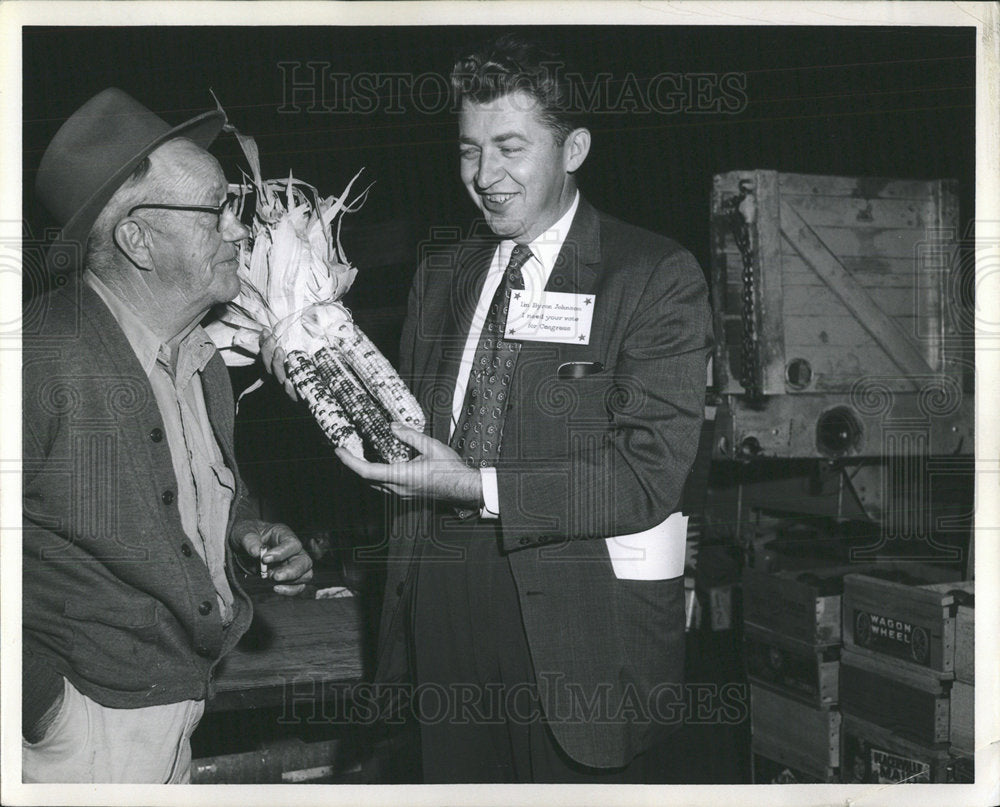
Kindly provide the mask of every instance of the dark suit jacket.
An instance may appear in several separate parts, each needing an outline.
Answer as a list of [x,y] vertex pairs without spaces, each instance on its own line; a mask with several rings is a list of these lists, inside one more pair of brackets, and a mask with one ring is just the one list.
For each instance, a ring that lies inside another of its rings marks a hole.
[[[233,622],[223,627],[209,570],[184,534],[175,498],[177,486],[160,414],[149,380],[112,314],[90,286],[72,281],[64,288],[27,304],[23,352],[23,628],[26,688],[43,677],[65,676],[83,693],[109,707],[130,708],[206,697],[212,668],[250,626],[251,604],[232,574],[231,552],[226,560],[235,601]],[[238,483],[228,526],[231,534],[236,520],[255,516],[238,473],[233,452],[234,402],[227,371],[217,353],[202,374],[206,408],[221,450]]]
[[[415,540],[431,540],[461,547],[463,541],[495,538],[509,557],[519,593],[523,620],[547,719],[559,743],[572,758],[591,766],[621,766],[648,746],[658,727],[679,717],[665,702],[675,699],[683,670],[683,594],[681,581],[617,580],[603,538],[640,532],[658,524],[677,509],[682,488],[695,456],[703,413],[710,317],[705,280],[694,258],[675,242],[604,215],[582,200],[546,290],[596,295],[589,345],[523,342],[516,369],[497,471],[500,521],[460,520],[443,508],[413,507],[401,519],[392,538],[379,671],[387,679],[398,675],[405,645],[403,597]],[[432,436],[447,442],[457,368],[482,284],[496,245],[495,237],[429,247],[414,281],[402,340],[401,371],[428,414]],[[575,379],[559,378],[559,366],[570,361],[599,362],[603,370]]]

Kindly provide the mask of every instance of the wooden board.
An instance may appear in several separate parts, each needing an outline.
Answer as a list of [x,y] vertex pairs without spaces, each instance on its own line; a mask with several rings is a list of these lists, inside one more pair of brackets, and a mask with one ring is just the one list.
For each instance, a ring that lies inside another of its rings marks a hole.
[[951,690],[951,712],[950,741],[953,751],[961,754],[972,755],[975,750],[975,687],[965,682],[955,680]]
[[812,584],[805,575],[816,574],[826,580],[842,576],[848,572],[826,569],[803,571],[767,573],[747,568],[743,575],[743,609],[744,621],[808,645],[838,645],[841,640],[841,597],[839,591],[824,592],[821,585]]
[[954,671],[956,679],[971,684],[975,684],[975,641],[974,606],[960,605],[956,608],[955,623],[955,654]]
[[872,200],[877,199],[906,199],[922,201],[928,199],[928,182],[919,180],[874,177],[848,177],[801,174],[784,174],[779,174],[779,186],[782,194],[828,196],[842,198]]
[[829,707],[837,704],[839,689],[839,647],[818,647],[788,638],[783,635],[749,623],[744,623],[745,655],[748,678],[752,683],[771,688],[784,695],[802,700],[806,704],[816,707]]
[[223,785],[236,784],[306,784],[317,783],[364,784],[361,765],[355,757],[357,752],[347,742],[337,739],[318,742],[304,742],[298,739],[287,739],[272,746],[253,751],[192,759],[191,783]]
[[864,652],[856,652],[845,646],[841,654],[840,683],[840,708],[846,714],[855,715],[915,741],[931,745],[949,742],[950,713],[949,680],[941,678],[932,671],[921,671],[886,657]]
[[[885,408],[873,409],[870,414],[856,410],[856,398],[869,395],[869,388],[860,384],[858,397],[848,393],[825,392],[799,396],[785,395],[769,398],[764,409],[752,407],[736,396],[731,396],[716,411],[716,439],[712,445],[717,459],[732,459],[737,457],[740,445],[751,438],[759,448],[759,457],[826,457],[817,440],[818,424],[826,412],[846,408],[852,411],[861,428],[857,443],[848,453],[850,457],[868,457],[880,459],[897,456],[912,456],[913,449],[898,440],[888,439],[905,427],[912,434],[925,440],[929,452],[935,455],[970,454],[974,446],[973,396],[961,396],[952,412],[935,419],[940,427],[931,428],[922,409],[923,395],[894,393],[900,381],[893,377],[854,376],[855,382],[860,377],[871,381],[870,393],[875,400],[884,395]],[[838,362],[837,377],[849,378],[853,367],[862,367],[863,355],[846,354],[830,360]],[[928,384],[928,397],[937,394]]]
[[839,765],[841,714],[836,710],[811,707],[794,698],[787,697],[765,687],[751,685],[751,732],[757,750],[770,758],[820,778],[826,776],[828,770]]
[[[859,366],[867,373],[905,377],[944,373],[960,380],[964,370],[944,356],[945,312],[954,306],[955,284],[951,282],[957,211],[955,183],[949,180],[925,181],[787,174],[762,170],[742,170],[715,176],[712,205],[712,283],[717,332],[725,336],[716,344],[715,378],[722,392],[740,396],[744,391],[739,379],[743,324],[743,260],[732,232],[731,202],[739,197],[741,186],[749,192],[753,215],[750,227],[755,287],[753,320],[758,339],[759,383],[764,395],[807,395],[812,391],[788,383],[787,366],[796,357],[810,361],[817,390],[848,390],[858,375],[843,371],[835,355],[849,349],[864,352]],[[803,300],[789,292],[801,288]]]
[[914,742],[868,721],[845,713],[842,722],[842,748],[840,766],[842,782],[846,784],[859,783],[898,784],[944,783],[948,781],[950,760],[947,745],[927,745]]
[[362,613],[356,598],[312,599],[290,598],[274,596],[254,603],[254,620],[250,629],[238,645],[218,666],[214,682],[215,695],[207,707],[213,710],[279,704],[288,696],[321,698],[327,685],[354,682],[362,677]]

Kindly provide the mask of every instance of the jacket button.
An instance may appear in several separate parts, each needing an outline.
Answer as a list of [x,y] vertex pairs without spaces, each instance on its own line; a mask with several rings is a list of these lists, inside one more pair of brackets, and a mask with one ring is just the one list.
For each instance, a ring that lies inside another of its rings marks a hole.
[[152,429],[149,433],[149,437],[153,442],[158,443],[162,441],[164,436],[163,431],[157,427]]
[[402,596],[404,589],[404,584],[403,582],[399,582],[396,587],[396,595],[398,596]]
[[523,537],[519,539],[519,544],[523,546],[524,546],[530,543],[530,539],[527,537]]
[[181,544],[181,550],[182,554],[186,557],[192,557],[193,551],[191,545],[185,542]]
[[204,601],[199,605],[198,610],[201,615],[206,616],[211,613],[212,609],[212,605],[210,601]]
[[174,491],[167,489],[161,495],[161,500],[165,505],[169,505],[173,503],[175,496]]
[[198,645],[196,648],[196,652],[199,656],[207,658],[211,655],[209,650],[206,646],[202,645]]

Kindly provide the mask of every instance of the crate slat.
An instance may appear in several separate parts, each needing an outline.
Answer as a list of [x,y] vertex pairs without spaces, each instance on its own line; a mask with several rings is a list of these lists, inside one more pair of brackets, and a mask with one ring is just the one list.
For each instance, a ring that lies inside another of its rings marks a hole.
[[956,610],[955,653],[954,671],[956,679],[971,684],[975,684],[975,656],[974,652],[975,640],[974,607],[963,605],[959,605]]
[[975,749],[975,686],[962,681],[955,681],[951,691],[951,715],[950,740],[953,750],[963,754],[972,755]]

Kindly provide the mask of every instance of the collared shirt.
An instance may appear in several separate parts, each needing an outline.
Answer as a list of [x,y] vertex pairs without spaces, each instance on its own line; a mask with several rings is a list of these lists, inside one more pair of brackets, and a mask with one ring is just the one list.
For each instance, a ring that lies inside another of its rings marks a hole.
[[163,421],[165,434],[177,483],[176,500],[183,530],[208,568],[216,590],[218,605],[225,625],[232,620],[233,596],[225,572],[226,535],[230,510],[235,492],[235,477],[225,463],[208,418],[200,375],[216,350],[205,330],[198,325],[182,340],[178,348],[176,366],[172,366],[170,348],[151,331],[136,312],[90,271],[85,271],[84,278],[105,303],[120,326],[149,380]]
[[[493,297],[502,279],[515,244],[513,240],[502,240],[496,249],[479,298],[458,370],[449,437],[456,427],[463,408],[469,377],[485,320]],[[559,254],[569,232],[578,207],[580,196],[577,192],[567,212],[552,226],[527,245],[532,254],[522,268],[526,294],[529,300],[541,295],[555,266]],[[495,467],[480,469],[483,488],[484,505],[480,513],[483,518],[497,518],[499,514],[499,498]]]

